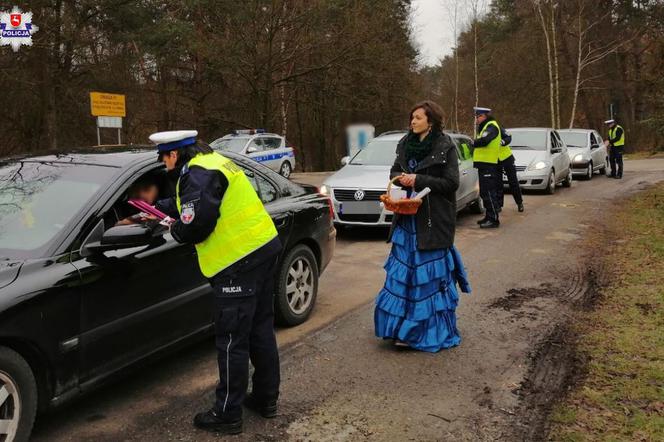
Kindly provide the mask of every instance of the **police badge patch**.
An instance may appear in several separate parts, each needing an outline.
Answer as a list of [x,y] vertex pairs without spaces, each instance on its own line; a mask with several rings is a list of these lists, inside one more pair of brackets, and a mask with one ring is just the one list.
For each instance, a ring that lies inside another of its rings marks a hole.
[[183,204],[180,218],[183,223],[185,224],[189,224],[194,220],[195,216],[195,212],[194,203],[191,202]]

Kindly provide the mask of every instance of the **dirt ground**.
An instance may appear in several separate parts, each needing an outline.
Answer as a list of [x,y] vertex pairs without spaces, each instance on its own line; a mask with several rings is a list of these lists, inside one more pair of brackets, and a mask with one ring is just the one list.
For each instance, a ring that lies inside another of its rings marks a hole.
[[[544,440],[552,400],[563,393],[583,372],[565,323],[575,310],[589,307],[602,286],[602,280],[610,271],[602,266],[600,249],[617,245],[589,241],[622,198],[664,179],[664,159],[628,161],[623,181],[597,176],[590,182],[574,182],[571,189],[559,189],[554,196],[531,194],[525,196],[526,213],[518,214],[508,194],[500,230],[482,231],[475,225],[476,216],[460,214],[456,243],[464,259],[474,291],[469,296],[463,295],[457,313],[462,340],[461,346],[435,354],[398,349],[373,337],[373,299],[385,279],[381,266],[389,250],[384,231],[357,229],[340,232],[336,257],[321,280],[318,305],[310,321],[302,327],[277,331],[282,351],[282,394],[279,417],[266,421],[246,412],[244,433],[233,440],[264,441],[425,441]],[[217,377],[213,344],[211,339],[144,368],[70,406],[41,418],[35,427],[34,440],[145,441],[184,440],[217,440],[215,435],[195,430],[191,425],[192,416],[212,404],[212,390]],[[310,182],[320,181],[321,176],[303,177]]]

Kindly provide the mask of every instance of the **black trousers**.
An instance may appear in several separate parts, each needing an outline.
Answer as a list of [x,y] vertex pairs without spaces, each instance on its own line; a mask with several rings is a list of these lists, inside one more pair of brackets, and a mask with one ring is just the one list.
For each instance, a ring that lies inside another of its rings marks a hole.
[[503,161],[499,161],[497,175],[497,185],[496,189],[498,206],[502,208],[504,204],[504,194],[503,179],[502,177],[503,173],[506,175],[509,183],[510,191],[517,205],[521,204],[523,200],[521,189],[518,180],[515,163],[515,159],[512,155]]
[[214,292],[215,340],[218,353],[219,383],[216,389],[215,411],[224,419],[235,419],[242,416],[242,406],[248,386],[249,359],[255,368],[252,379],[253,393],[257,399],[267,401],[277,400],[279,394],[280,376],[279,358],[274,329],[274,314],[273,305],[274,279],[277,263],[278,255],[271,255],[268,259],[250,271],[228,275],[217,275],[210,280]]
[[611,171],[610,175],[615,176],[622,177],[623,173],[623,159],[624,145],[619,147],[610,147],[609,154],[609,158]]
[[498,221],[498,205],[496,188],[498,167],[496,164],[482,163],[475,163],[475,166],[478,170],[480,190],[480,197],[482,198],[486,213],[486,219],[494,221]]

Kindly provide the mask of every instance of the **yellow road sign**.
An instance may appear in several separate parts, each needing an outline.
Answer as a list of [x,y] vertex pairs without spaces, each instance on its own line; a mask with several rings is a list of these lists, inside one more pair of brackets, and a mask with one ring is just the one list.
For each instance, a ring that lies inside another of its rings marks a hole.
[[94,116],[103,116],[124,117],[126,116],[125,101],[125,95],[105,93],[101,92],[90,92],[90,96],[91,114]]

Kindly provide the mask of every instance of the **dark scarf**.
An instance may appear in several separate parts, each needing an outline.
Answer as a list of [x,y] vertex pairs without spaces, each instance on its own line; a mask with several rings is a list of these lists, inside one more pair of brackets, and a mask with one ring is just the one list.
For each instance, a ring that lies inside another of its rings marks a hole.
[[414,160],[419,163],[431,152],[433,144],[434,136],[433,132],[430,132],[424,139],[420,141],[419,135],[409,131],[408,137],[405,143],[405,153],[407,161]]

